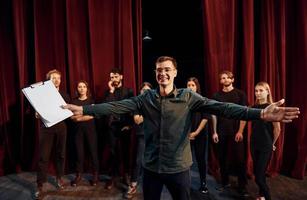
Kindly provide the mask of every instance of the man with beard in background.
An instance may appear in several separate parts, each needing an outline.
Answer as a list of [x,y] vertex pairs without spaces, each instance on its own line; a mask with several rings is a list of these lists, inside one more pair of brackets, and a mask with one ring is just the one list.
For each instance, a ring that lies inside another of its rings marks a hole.
[[[132,126],[133,122],[132,115],[127,114],[123,115],[110,115],[107,120],[108,125],[108,129],[107,140],[110,147],[110,151],[109,164],[110,162],[109,170],[110,180],[107,181],[105,188],[109,190],[113,188],[114,182],[114,178],[116,175],[120,175],[120,165],[123,164],[124,170],[124,179],[125,181],[129,180],[128,176],[129,168],[129,162],[130,154],[129,156],[130,136],[130,130]],[[122,71],[118,68],[113,68],[110,73],[110,80],[108,83],[109,90],[105,92],[105,102],[117,101],[129,98],[134,96],[132,89],[123,87],[123,75]]]

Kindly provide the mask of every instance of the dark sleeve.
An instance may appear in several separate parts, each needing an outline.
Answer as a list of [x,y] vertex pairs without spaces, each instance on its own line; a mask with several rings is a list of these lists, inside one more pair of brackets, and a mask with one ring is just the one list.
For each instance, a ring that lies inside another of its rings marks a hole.
[[71,101],[70,96],[66,93],[60,92],[61,95],[66,103],[70,103]]
[[95,104],[95,102],[91,97],[89,100],[89,105]]
[[220,116],[227,118],[242,120],[247,120],[260,119],[260,117],[261,109],[250,108],[236,104],[230,103],[221,102],[203,97],[195,93],[191,92],[189,106],[192,111],[199,111]]
[[97,117],[104,115],[108,115],[112,114],[117,115],[130,113],[134,113],[135,112],[141,107],[140,98],[139,96],[127,99],[125,99],[120,101],[116,101],[105,103],[98,104],[94,105],[83,106],[83,114],[86,115],[93,115]]
[[105,102],[117,101],[116,100],[115,92],[113,93],[111,93],[107,90],[105,93],[104,103]]
[[130,87],[128,90],[128,98],[135,96],[134,95],[134,93],[132,89]]
[[203,113],[202,111],[202,119],[205,119],[210,120],[212,117],[212,115],[207,113]]
[[242,91],[240,91],[239,95],[240,93],[240,105],[247,106],[248,105],[247,98],[246,94]]
[[214,93],[212,97],[212,99],[217,100],[218,100],[218,93]]

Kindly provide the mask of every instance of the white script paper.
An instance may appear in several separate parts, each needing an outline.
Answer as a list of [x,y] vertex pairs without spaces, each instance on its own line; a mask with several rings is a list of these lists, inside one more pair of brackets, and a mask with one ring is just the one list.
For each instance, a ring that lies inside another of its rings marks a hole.
[[58,91],[55,87],[51,80],[34,84],[29,87],[21,89],[28,100],[36,111],[40,116],[42,121],[46,127],[50,127],[59,122],[60,122],[73,115],[71,111],[67,109],[63,109],[61,106],[66,104],[66,103]]

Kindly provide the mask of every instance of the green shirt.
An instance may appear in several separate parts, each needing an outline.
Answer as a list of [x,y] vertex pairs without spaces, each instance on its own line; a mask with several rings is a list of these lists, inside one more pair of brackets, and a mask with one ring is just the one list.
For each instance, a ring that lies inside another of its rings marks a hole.
[[144,119],[145,152],[144,153],[143,166],[148,170],[158,173],[178,173],[189,169],[192,164],[192,159],[190,146],[190,142],[187,135],[190,131],[192,112],[196,111],[223,116],[223,117],[246,120],[260,119],[260,115],[261,109],[255,109],[230,103],[224,103],[209,99],[198,94],[188,89],[175,89],[167,96],[160,96],[158,90],[148,90],[141,95],[120,101],[105,103],[83,107],[83,111],[85,115],[92,115],[96,116],[113,114],[136,113],[141,114]]

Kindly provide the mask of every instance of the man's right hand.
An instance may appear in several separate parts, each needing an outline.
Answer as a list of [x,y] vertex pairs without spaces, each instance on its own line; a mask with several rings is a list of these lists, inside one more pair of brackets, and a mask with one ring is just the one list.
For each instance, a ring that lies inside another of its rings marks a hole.
[[114,93],[115,89],[115,88],[112,81],[110,80],[108,83],[109,91],[110,93]]
[[218,143],[219,141],[218,134],[217,133],[213,133],[212,138],[214,142],[214,143]]
[[62,108],[64,109],[68,109],[72,111],[75,116],[78,115],[83,115],[83,107],[81,106],[79,106],[71,104],[66,104],[68,105],[63,105]]

